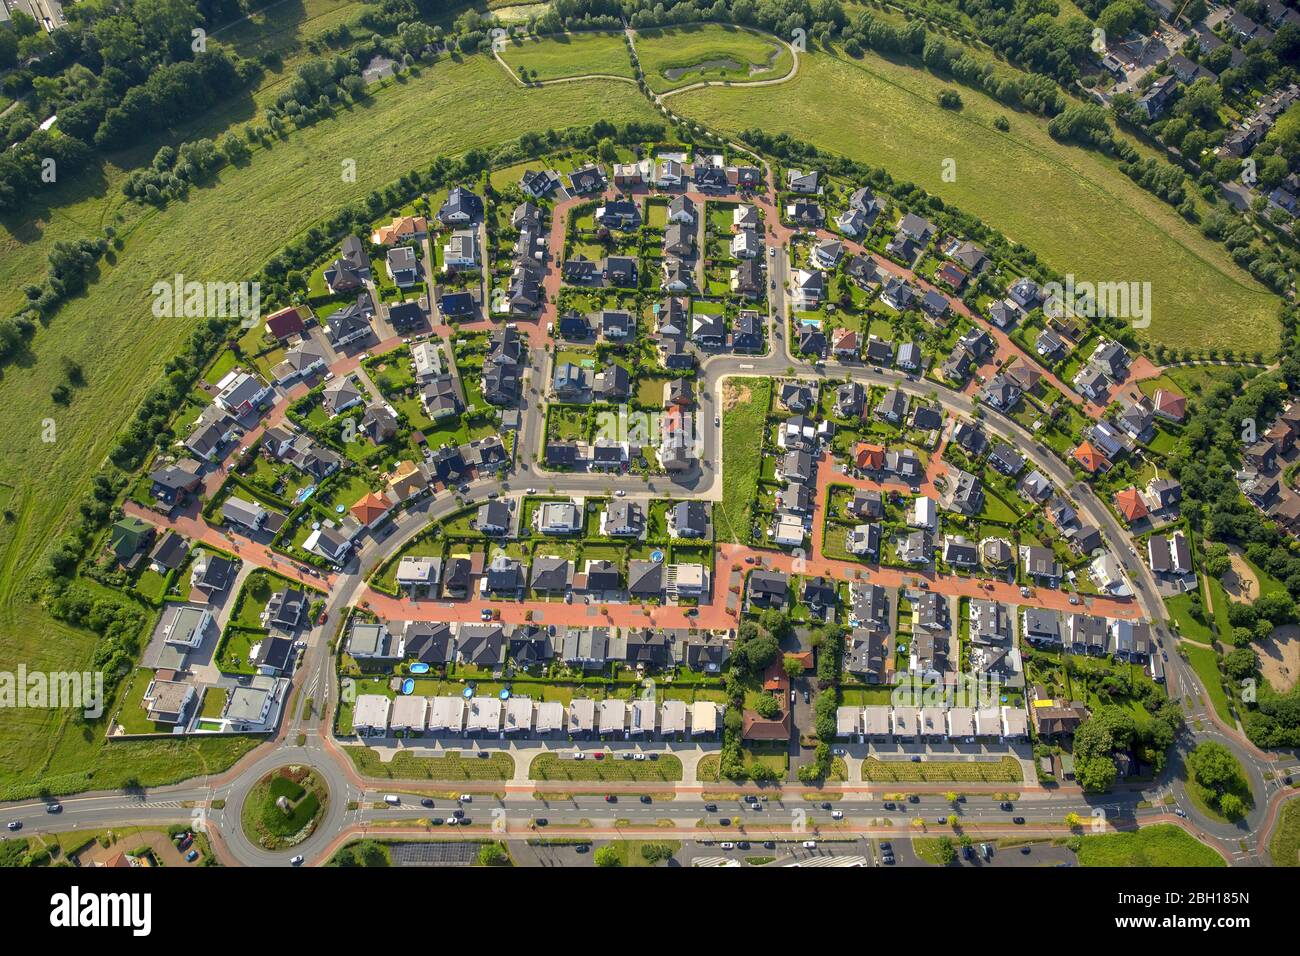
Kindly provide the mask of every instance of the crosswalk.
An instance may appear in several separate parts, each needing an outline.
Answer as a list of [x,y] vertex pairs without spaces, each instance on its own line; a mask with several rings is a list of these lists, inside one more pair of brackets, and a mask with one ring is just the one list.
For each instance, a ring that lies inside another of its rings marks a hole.
[[805,859],[797,859],[785,865],[789,867],[865,867],[869,865],[866,857],[859,855],[848,855],[844,856],[818,856]]

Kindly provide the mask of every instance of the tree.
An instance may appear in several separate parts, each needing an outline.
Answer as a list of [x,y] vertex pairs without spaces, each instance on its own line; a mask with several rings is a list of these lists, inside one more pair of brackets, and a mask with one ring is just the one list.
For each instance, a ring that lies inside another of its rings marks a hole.
[[951,839],[947,836],[943,836],[938,839],[936,850],[940,863],[945,866],[950,865],[956,860],[956,850]]
[[799,659],[793,655],[785,655],[783,662],[783,668],[787,677],[793,680],[799,677],[803,672],[803,665]]
[[1236,758],[1226,746],[1215,741],[1207,741],[1195,746],[1188,758],[1188,766],[1194,781],[1216,795],[1221,794],[1231,788],[1241,779],[1242,773],[1240,765]]
[[1219,808],[1223,815],[1230,820],[1236,820],[1245,815],[1246,809],[1244,801],[1234,793],[1224,793],[1219,800]]
[[1064,821],[1066,826],[1071,829],[1075,829],[1081,826],[1081,818],[1078,813],[1073,811],[1068,813],[1067,814]]
[[1091,792],[1102,792],[1109,789],[1117,777],[1118,772],[1115,763],[1110,756],[1076,759],[1075,769],[1076,779],[1085,790]]
[[597,850],[593,856],[594,864],[598,867],[618,867],[622,865],[617,852],[612,846],[606,845]]
[[509,859],[505,851],[499,843],[485,843],[480,850],[478,860],[479,866],[501,866],[507,864]]

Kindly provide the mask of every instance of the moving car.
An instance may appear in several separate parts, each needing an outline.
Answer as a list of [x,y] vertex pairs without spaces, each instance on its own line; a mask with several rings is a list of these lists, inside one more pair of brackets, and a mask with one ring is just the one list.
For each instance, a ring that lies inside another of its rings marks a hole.
[[62,809],[62,804],[55,802],[46,806],[46,813],[53,814],[61,813]]
[[434,801],[430,798],[421,798],[421,805],[425,807],[434,807]]
[[1025,825],[1026,819],[1022,816],[1017,816],[1013,818],[1013,824],[1020,825]]
[[290,862],[292,866],[300,866],[304,861],[304,857],[301,855],[296,855],[291,858]]
[[22,825],[21,821],[14,820],[7,823],[7,829],[11,831],[16,831],[21,829]]
[[832,811],[831,815],[832,819],[837,820],[843,819],[844,815],[843,811],[838,809]]

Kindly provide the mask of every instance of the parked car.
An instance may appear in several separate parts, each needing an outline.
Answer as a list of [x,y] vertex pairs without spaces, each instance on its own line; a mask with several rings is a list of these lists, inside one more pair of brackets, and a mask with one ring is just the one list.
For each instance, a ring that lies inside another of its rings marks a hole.
[[442,817],[433,817],[428,820],[429,825],[434,826],[440,826],[444,825],[445,821]]
[[720,850],[729,851],[735,849],[735,844],[731,842],[723,842],[719,844]]
[[808,840],[803,842],[802,846],[806,849],[816,849],[816,842],[813,840]]
[[196,849],[191,849],[185,856],[185,860],[192,863],[198,859],[199,854]]

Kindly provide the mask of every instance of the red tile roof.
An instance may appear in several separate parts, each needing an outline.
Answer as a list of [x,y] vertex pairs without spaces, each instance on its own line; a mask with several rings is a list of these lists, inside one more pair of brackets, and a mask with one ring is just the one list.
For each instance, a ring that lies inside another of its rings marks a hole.
[[297,307],[291,306],[280,310],[267,318],[266,326],[272,335],[278,339],[283,339],[303,331],[304,323]]
[[1109,467],[1110,463],[1100,451],[1086,440],[1073,450],[1072,457],[1086,470],[1091,473],[1105,470]]
[[1136,487],[1131,486],[1118,492],[1114,499],[1116,506],[1127,522],[1131,524],[1147,516],[1149,510]]

